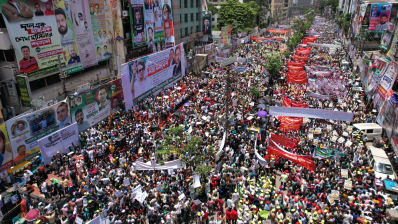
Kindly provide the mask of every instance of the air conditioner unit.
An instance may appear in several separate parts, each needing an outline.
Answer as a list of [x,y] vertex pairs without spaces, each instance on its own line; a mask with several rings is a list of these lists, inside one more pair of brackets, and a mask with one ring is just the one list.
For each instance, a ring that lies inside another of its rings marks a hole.
[[129,16],[129,14],[127,10],[123,10],[122,12],[122,16],[125,17]]

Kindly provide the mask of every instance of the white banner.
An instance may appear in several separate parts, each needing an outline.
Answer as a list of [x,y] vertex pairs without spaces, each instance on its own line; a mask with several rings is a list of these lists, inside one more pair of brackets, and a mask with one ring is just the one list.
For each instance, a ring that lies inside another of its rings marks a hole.
[[288,107],[280,107],[270,106],[269,109],[269,114],[275,116],[281,116],[302,117],[312,118],[325,119],[337,120],[346,121],[352,121],[353,117],[353,113],[349,112],[336,111],[319,109],[304,108]]
[[76,146],[80,146],[78,127],[76,121],[75,123],[62,129],[47,136],[39,140],[38,139],[38,143],[44,164],[50,164],[52,157],[59,152],[60,154],[69,153],[70,151],[69,147],[72,146],[72,142]]
[[145,163],[138,161],[134,164],[135,170],[158,170],[177,169],[184,168],[186,167],[185,164],[181,164],[180,160],[172,160],[174,161],[165,162],[164,165],[156,164],[158,163],[152,164],[150,160],[149,162]]

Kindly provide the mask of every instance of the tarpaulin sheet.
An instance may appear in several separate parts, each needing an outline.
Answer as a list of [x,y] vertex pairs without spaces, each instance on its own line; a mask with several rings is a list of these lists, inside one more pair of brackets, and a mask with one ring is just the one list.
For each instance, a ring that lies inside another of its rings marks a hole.
[[280,107],[270,106],[269,109],[269,115],[278,116],[304,117],[310,118],[327,119],[335,120],[348,121],[352,121],[353,117],[353,113],[349,112],[336,111],[319,109],[303,108],[284,107]]
[[283,151],[271,146],[269,146],[268,149],[268,154],[271,155],[276,155],[287,159],[304,167],[313,171],[315,170],[314,167],[314,162],[313,160],[308,158],[308,156],[297,155],[286,151]]

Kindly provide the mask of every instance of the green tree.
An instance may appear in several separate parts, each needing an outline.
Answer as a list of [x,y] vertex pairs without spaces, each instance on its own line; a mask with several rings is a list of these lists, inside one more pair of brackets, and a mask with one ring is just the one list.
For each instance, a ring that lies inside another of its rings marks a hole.
[[325,4],[325,6],[329,6],[329,5],[331,6],[333,11],[335,12],[339,4],[339,0],[327,0]]
[[[241,3],[237,0],[228,0],[227,2],[221,3],[218,12],[219,15],[218,20],[218,26],[221,27],[230,25],[233,30],[232,32],[235,32],[235,19],[237,23],[237,28],[243,30],[257,26],[255,20],[256,22],[256,14],[257,16],[256,10],[252,8],[246,3]],[[250,4],[253,6],[255,4]]]
[[207,2],[207,5],[210,12],[211,10],[212,15],[218,14],[218,9],[214,6],[215,5],[209,2]]
[[283,64],[281,60],[279,55],[277,56],[268,56],[267,58],[267,62],[266,69],[270,74],[273,79],[277,74],[278,74],[280,69],[283,65]]
[[261,94],[260,92],[257,88],[253,87],[252,86],[250,94],[254,97],[257,98],[258,98],[262,95]]
[[159,146],[159,150],[156,151],[155,154],[158,160],[162,161],[163,156],[167,157],[171,155],[175,155],[179,158],[181,162],[186,164],[186,165],[194,168],[194,170],[203,175],[207,174],[208,170],[204,167],[208,166],[204,163],[206,160],[206,156],[213,157],[215,153],[214,152],[214,145],[208,145],[206,151],[208,152],[204,154],[204,147],[202,138],[195,136],[186,135],[185,128],[181,126],[170,128],[163,143]]

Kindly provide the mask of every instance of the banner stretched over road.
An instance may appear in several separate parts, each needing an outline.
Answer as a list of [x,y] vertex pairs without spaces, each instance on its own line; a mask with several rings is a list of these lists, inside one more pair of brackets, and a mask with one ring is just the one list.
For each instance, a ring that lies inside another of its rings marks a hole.
[[[16,59],[18,63],[20,73],[28,75],[30,77],[36,76],[35,79],[47,76],[55,73],[59,71],[59,65],[58,56],[63,54],[60,40],[58,36],[57,23],[54,17],[54,13],[51,1],[47,2],[37,1],[20,0],[15,3],[18,7],[18,9],[11,3],[6,0],[0,0],[1,11],[15,52]],[[65,63],[64,57],[61,57],[61,63]]]
[[16,165],[20,163],[31,159],[39,153],[38,140],[52,133],[72,124],[71,118],[69,114],[69,110],[68,99],[65,100],[44,109],[40,110],[21,116],[6,121],[6,125],[8,132],[11,147],[13,154],[14,165]]
[[335,120],[348,121],[352,121],[353,117],[353,113],[349,112],[337,111],[326,110],[320,109],[302,108],[286,107],[280,107],[270,106],[269,109],[269,115],[278,116],[304,117],[310,118],[327,119]]
[[90,13],[92,28],[92,33],[95,46],[96,59],[99,62],[110,59],[109,47],[108,43],[107,32],[107,25],[105,17],[105,0],[90,0],[89,3],[90,8]]
[[58,152],[62,155],[70,152],[70,147],[76,146],[80,146],[79,134],[78,130],[77,123],[73,123],[73,124],[55,132],[39,140],[38,139],[38,143],[43,161],[46,165],[50,164],[53,156]]
[[0,140],[2,143],[2,147],[0,147],[0,172],[6,171],[12,167],[13,165],[13,156],[12,151],[10,145],[10,143],[3,116],[1,110],[0,113]]
[[314,171],[315,169],[314,164],[315,166],[314,161],[307,156],[304,156],[291,153],[287,151],[283,151],[271,146],[268,146],[268,150],[267,150],[269,155],[274,155],[282,157],[287,159],[310,170]]
[[121,79],[117,79],[117,80],[109,82],[74,98],[70,99],[72,121],[77,123],[78,127],[78,131],[80,132],[96,124],[119,110],[122,100],[123,94],[123,90],[122,86]]
[[[90,14],[88,1],[84,0],[74,0],[70,2],[71,6],[71,9],[73,13],[72,17],[75,34],[76,41],[80,58],[83,68],[91,67],[98,64],[97,59],[102,58],[101,47],[96,48],[94,44],[93,33],[89,28],[94,29],[91,25],[91,18]],[[100,12],[99,4],[96,4],[93,14],[98,15],[102,12]],[[101,36],[102,38],[102,34],[97,34],[97,43],[99,43],[98,37]]]
[[292,149],[297,146],[297,142],[294,141],[288,138],[283,137],[275,134],[271,134],[271,140],[278,144],[282,145],[287,148]]
[[129,74],[122,74],[122,82],[126,109],[131,109],[133,105],[136,105],[148,96],[155,94],[180,79],[185,75],[185,67],[183,42],[175,47],[131,61],[128,64]]

